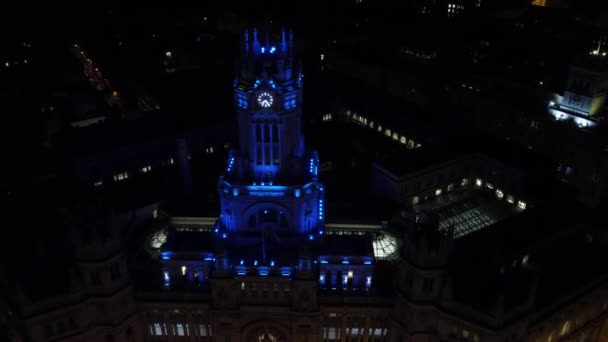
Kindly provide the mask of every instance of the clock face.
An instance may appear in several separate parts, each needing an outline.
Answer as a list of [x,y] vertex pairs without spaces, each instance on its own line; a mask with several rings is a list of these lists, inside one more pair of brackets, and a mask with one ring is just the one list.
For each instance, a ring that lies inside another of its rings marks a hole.
[[271,94],[267,92],[263,92],[259,94],[257,100],[260,106],[264,108],[269,108],[272,104],[274,99],[273,98]]

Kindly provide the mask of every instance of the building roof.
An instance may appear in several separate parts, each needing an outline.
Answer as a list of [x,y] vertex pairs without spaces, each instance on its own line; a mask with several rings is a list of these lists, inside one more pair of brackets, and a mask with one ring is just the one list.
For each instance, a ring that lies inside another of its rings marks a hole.
[[450,261],[450,278],[452,279],[454,300],[483,312],[496,314],[503,309],[506,314],[517,308],[527,307],[527,310],[543,310],[561,298],[565,298],[595,281],[606,277],[605,269],[597,267],[597,260],[605,260],[608,256],[608,231],[597,224],[588,211],[570,203],[554,203],[527,210],[523,213],[497,223],[485,229],[455,241],[455,251]]

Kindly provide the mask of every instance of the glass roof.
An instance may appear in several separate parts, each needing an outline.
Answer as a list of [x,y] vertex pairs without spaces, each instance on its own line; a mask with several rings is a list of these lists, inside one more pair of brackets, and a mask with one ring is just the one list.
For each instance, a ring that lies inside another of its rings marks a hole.
[[384,233],[376,233],[373,242],[374,257],[378,260],[396,260],[399,256],[399,240],[391,235]]

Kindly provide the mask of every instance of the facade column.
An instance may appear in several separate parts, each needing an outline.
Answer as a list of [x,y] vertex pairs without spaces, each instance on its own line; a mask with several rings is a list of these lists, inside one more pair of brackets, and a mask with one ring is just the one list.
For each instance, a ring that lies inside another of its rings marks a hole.
[[274,165],[274,148],[273,133],[274,123],[272,123],[268,125],[269,127],[269,145],[270,161],[269,165]]
[[369,314],[367,314],[365,318],[365,325],[363,337],[363,342],[370,342],[371,340],[369,335],[369,331],[371,324],[371,318]]
[[195,325],[193,318],[193,316],[191,310],[188,310],[186,314],[186,320],[185,325],[186,323],[188,328],[186,331],[188,334],[188,340],[190,341],[194,341],[196,340]]
[[340,340],[341,342],[345,342],[347,341],[346,330],[346,315],[342,314],[341,316],[341,320],[340,329],[341,329],[340,334]]
[[261,147],[262,145],[261,152],[262,156],[261,160],[262,162],[260,163],[264,166],[266,161],[265,157],[266,147],[266,142],[265,131],[266,125],[265,123],[261,123],[260,125],[261,129],[260,128],[261,134]]
[[254,123],[252,124],[251,125],[251,133],[250,146],[251,160],[252,166],[255,166],[257,162],[257,141],[258,137],[256,135],[256,125],[258,125]]
[[283,125],[279,123],[278,125],[277,123],[278,128],[277,130],[278,138],[277,136],[278,152],[279,160],[279,164],[280,166],[283,159],[284,161],[282,147],[283,142],[282,137],[282,131]]

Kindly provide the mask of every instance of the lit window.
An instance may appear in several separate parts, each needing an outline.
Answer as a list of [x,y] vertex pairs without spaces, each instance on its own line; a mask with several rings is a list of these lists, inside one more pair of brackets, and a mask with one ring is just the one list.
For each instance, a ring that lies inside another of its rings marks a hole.
[[526,265],[527,264],[529,259],[529,255],[525,255],[522,260],[522,265]]
[[184,277],[186,275],[187,267],[185,266],[181,266],[181,272]]
[[466,339],[468,339],[469,335],[469,331],[467,329],[463,329],[462,332],[462,337]]
[[440,196],[442,193],[442,189],[436,189],[435,191],[435,195],[438,196]]
[[386,129],[385,131],[385,135],[390,137],[392,133],[392,131],[390,129]]
[[99,187],[103,185],[103,182],[100,180],[99,180],[95,182],[94,185],[95,187]]
[[325,58],[325,55],[324,54],[320,54],[320,59],[322,62]]
[[156,336],[163,336],[164,334],[163,329],[160,323],[151,323],[150,325],[150,329],[151,335]]
[[378,126],[377,131],[380,132],[382,131],[382,126]]
[[241,290],[245,290],[246,288],[246,284],[247,283],[243,282],[241,284]]
[[504,197],[504,193],[499,189],[497,189],[496,192],[496,196],[500,199],[502,199]]
[[177,336],[188,336],[189,334],[188,327],[187,323],[176,323],[174,327],[176,337]]
[[212,336],[211,332],[211,328],[210,325],[206,324],[199,324],[199,334],[201,337],[205,337]]
[[119,181],[126,180],[128,178],[128,174],[125,170],[125,172],[121,172],[117,174],[114,175],[114,181]]
[[419,200],[419,197],[417,196],[413,196],[412,199],[412,205],[414,205],[418,204]]
[[488,184],[487,182],[486,187],[490,189],[494,189],[494,188],[493,184],[489,183]]
[[463,186],[463,187],[467,185],[469,180],[467,179],[469,178],[463,178],[461,181],[461,186]]
[[347,276],[349,278],[353,278],[353,271],[348,271]]
[[482,186],[483,182],[481,179],[477,178],[476,180],[476,184],[478,187]]
[[512,204],[514,203],[514,196],[512,195],[508,195],[507,197],[507,201]]
[[399,140],[399,135],[397,133],[393,133],[392,136],[393,140]]
[[523,210],[525,210],[527,206],[526,202],[520,200],[519,202],[518,200],[518,207]]
[[450,184],[447,186],[447,190],[448,192],[453,190],[454,188],[454,184]]
[[171,51],[167,51],[165,54],[165,55],[167,58],[171,58],[172,57],[172,53]]
[[405,144],[407,143],[407,141],[406,137],[402,136],[400,138],[400,143]]
[[142,166],[141,171],[143,173],[147,173],[151,171],[151,165],[148,165],[143,167]]

